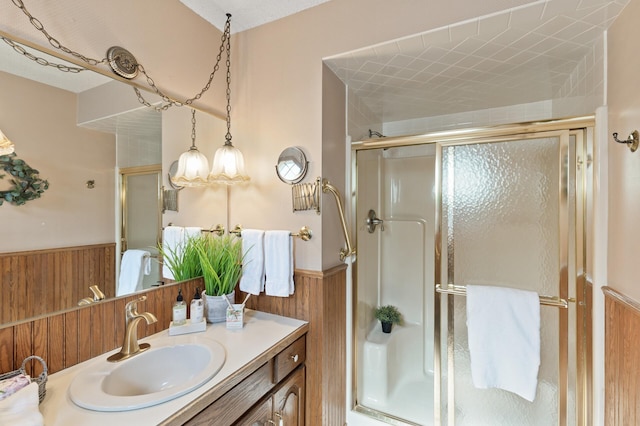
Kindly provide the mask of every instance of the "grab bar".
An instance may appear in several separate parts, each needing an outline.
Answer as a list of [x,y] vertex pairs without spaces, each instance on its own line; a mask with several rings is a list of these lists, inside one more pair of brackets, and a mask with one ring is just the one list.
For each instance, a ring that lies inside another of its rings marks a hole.
[[[565,309],[569,308],[568,307],[568,301],[559,297],[551,296],[547,296],[539,295],[540,305],[553,306]],[[441,284],[437,284],[435,289],[437,293],[456,295],[462,296],[466,296],[466,287],[458,285],[450,285],[446,288],[442,288]],[[570,302],[575,300],[569,299]]]
[[343,261],[348,257],[356,254],[356,251],[352,247],[348,232],[346,223],[344,215],[344,210],[342,205],[341,198],[340,194],[337,188],[330,183],[324,178],[322,185],[322,191],[325,193],[330,192],[334,195],[337,205],[339,215],[341,222],[345,240],[347,245],[346,249],[342,248],[340,250],[340,260]]

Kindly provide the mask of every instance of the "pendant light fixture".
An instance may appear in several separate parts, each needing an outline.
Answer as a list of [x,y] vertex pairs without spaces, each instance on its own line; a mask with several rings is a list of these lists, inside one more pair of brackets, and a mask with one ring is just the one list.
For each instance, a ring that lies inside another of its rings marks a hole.
[[14,152],[15,148],[14,144],[5,136],[1,130],[0,131],[0,156],[4,155],[8,155]]
[[[231,78],[230,69],[230,37],[226,38],[226,50],[227,56],[226,60],[227,72],[227,86],[226,90],[227,108],[226,123],[227,121],[227,131],[224,146],[217,150],[214,157],[212,169],[208,179],[210,184],[227,184],[227,185],[249,181],[250,177],[245,173],[244,159],[240,150],[233,146],[231,141],[232,137],[230,131],[230,114],[231,110],[230,103],[230,82]],[[230,32],[230,19],[231,15],[227,14],[228,19],[225,28],[225,32]]]
[[199,152],[195,144],[196,134],[196,128],[195,109],[192,109],[192,144],[189,150],[181,154],[178,161],[178,167],[175,175],[171,177],[171,182],[177,186],[186,187],[191,187],[206,186],[208,182],[209,163],[205,155]]

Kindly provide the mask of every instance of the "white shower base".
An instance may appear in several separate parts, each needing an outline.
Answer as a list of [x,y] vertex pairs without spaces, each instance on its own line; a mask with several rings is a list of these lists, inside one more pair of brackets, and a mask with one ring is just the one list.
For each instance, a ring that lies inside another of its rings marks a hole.
[[371,329],[363,346],[362,385],[360,404],[365,407],[401,420],[408,424],[433,425],[433,395],[434,385],[433,374],[424,369],[424,347],[423,328],[418,325],[394,326],[392,333],[386,334],[380,330],[380,326],[377,322]]

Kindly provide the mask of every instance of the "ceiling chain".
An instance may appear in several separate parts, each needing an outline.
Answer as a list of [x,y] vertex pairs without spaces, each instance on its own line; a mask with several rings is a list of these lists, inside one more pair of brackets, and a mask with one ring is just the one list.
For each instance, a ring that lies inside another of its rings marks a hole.
[[[207,83],[196,95],[183,101],[173,99],[159,89],[155,82],[140,63],[134,64],[145,77],[147,83],[164,102],[159,105],[153,105],[145,99],[138,88],[134,87],[135,92],[140,103],[157,111],[167,110],[170,106],[179,106],[190,105],[195,101],[200,99],[204,93],[210,89],[213,78],[218,70],[222,55],[226,46],[227,54],[227,116],[229,118],[230,106],[230,26],[231,14],[227,14],[227,19],[221,39],[221,43],[213,70],[210,74]],[[23,0],[12,0],[13,4],[19,8],[26,15],[33,26],[44,35],[52,46],[93,66],[101,64],[110,63],[110,59],[106,57],[99,60],[87,57],[66,47],[48,33],[41,22],[26,9]],[[4,37],[0,36],[6,43],[12,46],[14,50],[37,63],[46,66],[51,66],[63,72],[79,73],[85,69],[50,62],[44,58],[38,57],[26,51],[23,47]],[[227,117],[227,139],[230,142],[230,121]]]
[[14,42],[14,41],[3,36],[0,36],[0,38],[13,48],[17,52],[23,55],[27,58],[41,65],[46,66],[50,66],[55,68],[63,72],[76,73],[87,70],[86,68],[76,67],[69,66],[64,64],[56,63],[51,62],[44,58],[35,56],[35,55],[27,51],[20,45]]
[[93,59],[72,50],[66,47],[48,33],[44,27],[44,25],[27,10],[22,0],[11,0],[15,5],[22,10],[24,14],[28,17],[31,24],[46,37],[50,44],[55,48],[61,50],[66,53],[80,59],[89,64],[95,66],[99,64],[108,62],[107,57],[100,60]]
[[[159,106],[153,105],[144,99],[139,89],[134,87],[135,92],[138,97],[139,102],[148,107],[161,111],[165,110],[172,106],[177,106],[190,105],[196,100],[200,99],[203,94],[209,89],[216,72],[218,71],[222,55],[225,49],[225,42],[228,51],[230,48],[230,25],[231,15],[227,13],[227,19],[221,39],[221,44],[217,55],[215,64],[207,82],[201,91],[194,96],[182,102],[177,101],[172,99],[162,92],[156,85],[153,79],[147,73],[142,64],[137,64],[138,70],[145,75],[147,82],[157,95],[161,97],[164,103]],[[229,69],[229,59],[227,59],[227,69]],[[228,74],[227,79],[231,78]],[[226,86],[229,87],[229,81]],[[229,57],[229,52],[226,56]]]

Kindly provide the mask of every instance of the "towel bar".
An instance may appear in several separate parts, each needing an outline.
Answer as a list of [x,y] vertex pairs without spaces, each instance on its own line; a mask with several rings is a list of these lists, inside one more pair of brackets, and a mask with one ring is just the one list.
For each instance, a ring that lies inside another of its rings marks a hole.
[[[208,232],[218,234],[216,235],[221,236],[224,234],[225,230],[224,226],[220,224],[217,224],[214,228],[213,226],[209,229],[202,229],[201,232]],[[170,222],[167,226],[173,226],[174,224]]]
[[[540,295],[540,304],[547,306],[553,306],[566,309],[568,308],[568,304],[567,300],[557,297]],[[466,296],[466,287],[458,285],[450,285],[446,288],[443,288],[440,284],[436,284],[436,292],[444,294],[450,294],[455,295]]]
[[[304,241],[309,241],[312,237],[312,232],[307,226],[303,226],[298,233],[289,233],[294,237],[298,237],[302,239]],[[242,226],[238,224],[233,230],[229,231],[230,234],[233,234],[237,236],[237,237],[241,237],[242,230]]]

